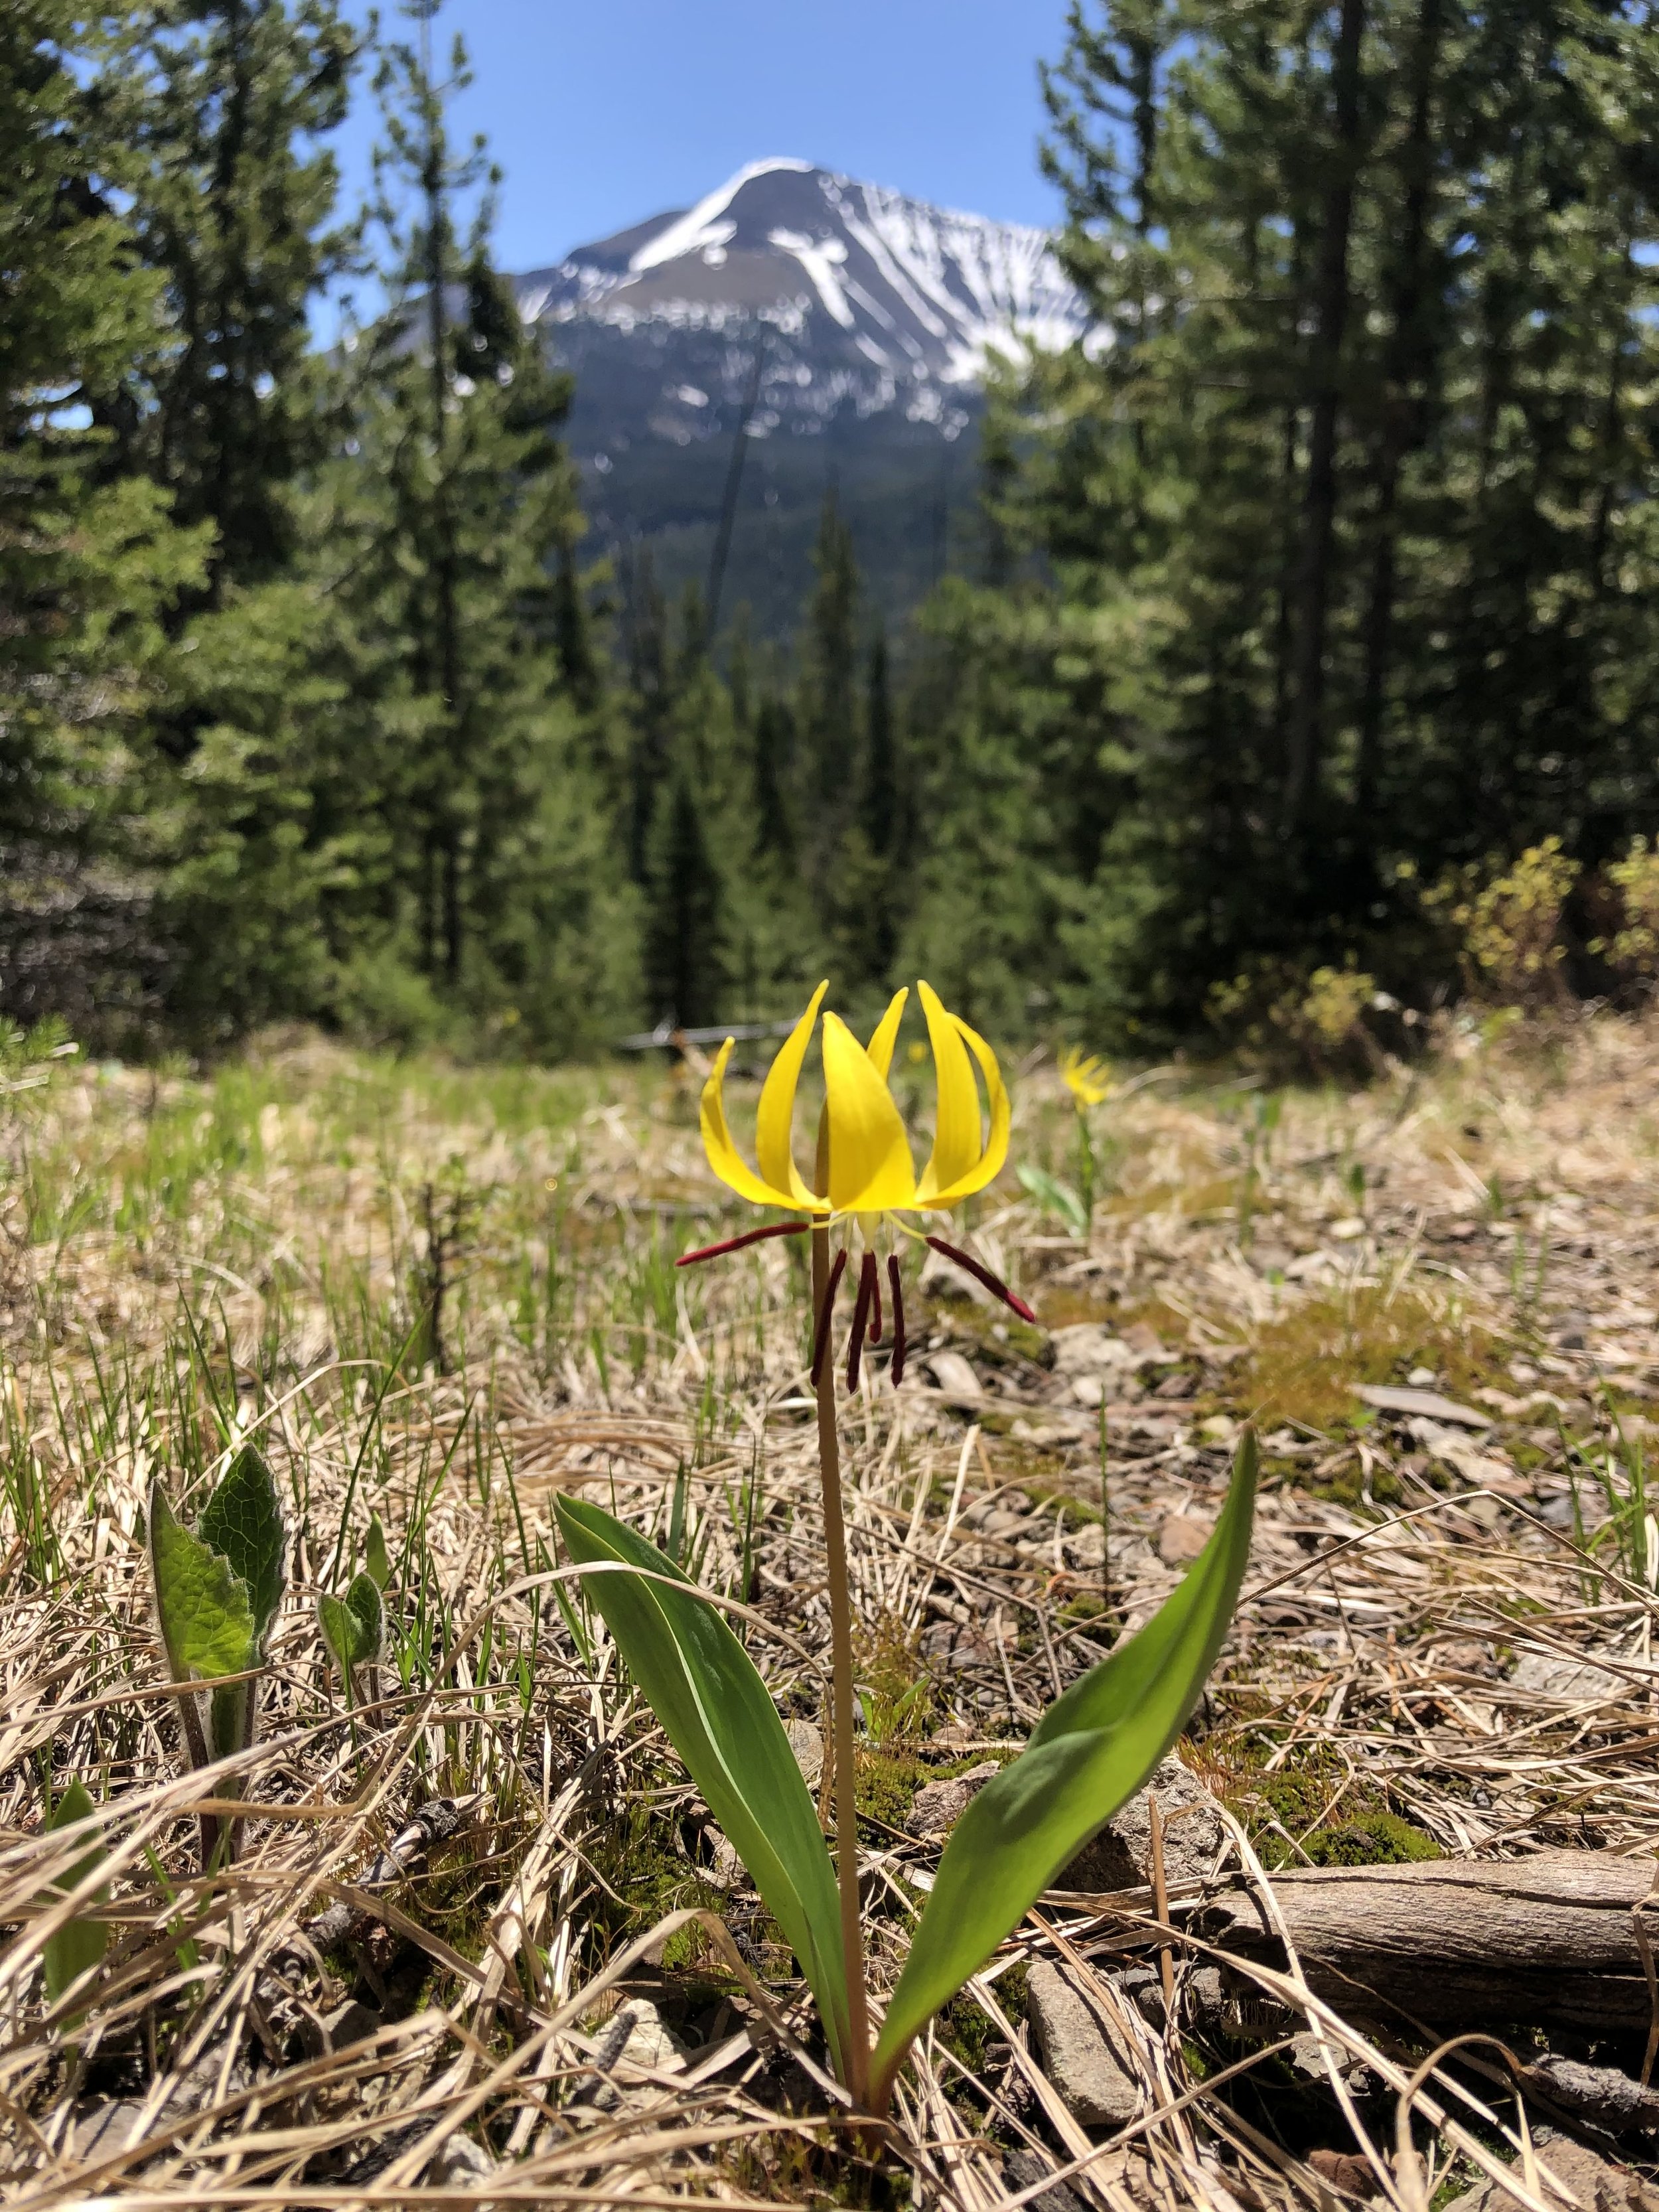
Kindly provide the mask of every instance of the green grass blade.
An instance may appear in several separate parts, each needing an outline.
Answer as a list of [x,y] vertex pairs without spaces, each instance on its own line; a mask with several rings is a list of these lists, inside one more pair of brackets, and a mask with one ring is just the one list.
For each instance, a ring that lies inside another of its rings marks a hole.
[[202,1514],[197,1533],[210,1549],[219,1553],[248,1587],[257,1642],[261,1649],[283,1595],[284,1533],[280,1502],[262,1455],[250,1444],[240,1451]]
[[[101,1961],[107,1949],[109,1931],[105,1923],[74,1918],[47,1940],[43,1951],[44,1974],[49,2002],[55,2003],[82,1972]],[[82,1783],[73,1779],[64,1791],[46,1826],[53,1832],[91,1818],[98,1810]],[[89,1875],[106,1855],[100,1836],[63,1879],[61,1891],[74,1889]],[[96,1893],[101,1901],[108,1897],[106,1884]],[[55,1897],[50,1893],[41,1902],[50,1905]]]
[[836,1887],[829,1850],[802,1775],[765,1684],[726,1622],[664,1553],[588,1501],[560,1496],[554,1501],[562,1535],[572,1559],[581,1565],[618,1560],[665,1581],[616,1573],[596,1574],[586,1583],[588,1599],[605,1620],[630,1671],[791,1946],[812,1989],[837,2071],[845,2078],[848,2017]]
[[996,1948],[1083,1844],[1140,1788],[1176,1737],[1200,1694],[1232,1615],[1249,1554],[1256,1477],[1255,1436],[1248,1431],[1238,1451],[1227,1503],[1203,1554],[1152,1620],[1054,1702],[1034,1730],[1025,1750],[973,1798],[951,1835],[887,2014],[874,2056],[875,2094],[879,2103],[914,2036]]

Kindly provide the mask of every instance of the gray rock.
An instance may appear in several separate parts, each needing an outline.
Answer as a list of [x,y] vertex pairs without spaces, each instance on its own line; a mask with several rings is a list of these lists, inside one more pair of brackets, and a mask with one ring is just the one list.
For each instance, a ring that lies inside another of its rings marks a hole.
[[112,2156],[127,2148],[131,2142],[144,2105],[138,2100],[89,2103],[78,2108],[73,2128],[73,2154],[77,2160],[85,2161]]
[[650,2087],[636,2081],[640,2073],[676,2072],[685,2059],[685,2046],[664,2021],[650,2000],[636,1996],[622,2004],[604,2027],[592,2062],[605,2078],[593,2088],[587,2101],[602,2111],[614,2110],[623,2102],[623,2093],[630,2087]]
[[349,1998],[315,2021],[304,2017],[300,2028],[300,2039],[308,2058],[320,2057],[374,2035],[384,2023],[382,2014],[375,2008]]
[[1616,1698],[1630,1703],[1636,1695],[1636,1687],[1622,1675],[1595,1663],[1591,1658],[1577,1659],[1563,1655],[1529,1650],[1522,1652],[1510,1677],[1513,1686],[1522,1690],[1572,1703],[1603,1702]]
[[793,1718],[785,1723],[786,1734],[809,1790],[816,1790],[822,1778],[824,1764],[823,1735],[817,1723],[800,1718]]
[[925,1363],[940,1392],[950,1401],[976,1407],[985,1396],[981,1383],[969,1361],[960,1353],[943,1349],[928,1355]]
[[495,2178],[498,2164],[483,2147],[467,2136],[457,2133],[447,2137],[428,2165],[425,2178],[428,2186],[460,2190]]
[[918,1790],[905,1823],[906,1832],[915,1838],[925,1838],[949,1832],[978,1790],[1000,1771],[997,1761],[987,1761],[959,1775],[929,1783]]
[[[1585,2147],[1540,2129],[1535,2139],[1541,2163],[1557,2180],[1571,2190],[1583,2212],[1659,2212],[1659,2191],[1629,2168],[1611,2162]],[[1522,2212],[1519,2201],[1498,2184],[1485,2179],[1445,2208],[1445,2212]],[[1546,2201],[1556,2202],[1556,2192],[1543,2182]]]
[[[1020,2149],[1009,2152],[1004,2168],[1006,2182],[1011,2193],[1024,2191],[1042,2180],[1048,2171],[1031,2151]],[[1055,2180],[1027,2201],[1031,2212],[1085,2212],[1081,2200],[1064,2181]]]
[[1055,1370],[1060,1375],[1074,1378],[1085,1375],[1099,1376],[1131,1370],[1138,1364],[1140,1355],[1122,1340],[1098,1323],[1083,1323],[1056,1328],[1052,1334]]
[[1140,2108],[1139,2094],[1126,2059],[1114,2046],[1097,2015],[1066,1972],[1048,1960],[1038,1960],[1030,1967],[1028,1980],[1028,2015],[1038,2057],[1048,2079],[1074,2118],[1085,2126],[1120,2127],[1136,2118]]
[[1228,1832],[1216,1800],[1173,1754],[1161,1761],[1149,1784],[1134,1796],[1067,1867],[1054,1886],[1066,1889],[1103,1891],[1149,1886],[1152,1879],[1150,1797],[1156,1790],[1163,1819],[1165,1879],[1171,1889],[1207,1879]]

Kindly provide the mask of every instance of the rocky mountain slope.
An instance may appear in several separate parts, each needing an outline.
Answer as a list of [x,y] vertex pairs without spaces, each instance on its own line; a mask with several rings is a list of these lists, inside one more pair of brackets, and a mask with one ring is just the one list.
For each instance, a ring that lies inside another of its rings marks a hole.
[[984,368],[994,354],[1017,359],[1025,344],[1062,345],[1085,334],[1084,308],[1054,261],[1045,233],[944,210],[793,159],[754,162],[688,210],[669,212],[515,279],[522,313],[545,331],[550,353],[578,378],[571,432],[598,544],[619,548],[648,543],[668,588],[706,577],[737,435],[745,436],[725,605],[746,599],[762,631],[787,631],[808,581],[810,544],[824,491],[833,483],[849,518],[873,593],[890,609],[915,599],[944,567],[968,560],[974,422]]

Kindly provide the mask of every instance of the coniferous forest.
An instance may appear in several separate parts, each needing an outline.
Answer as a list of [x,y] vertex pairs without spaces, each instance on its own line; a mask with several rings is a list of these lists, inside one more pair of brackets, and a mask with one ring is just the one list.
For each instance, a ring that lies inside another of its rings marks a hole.
[[[771,1018],[829,969],[852,1005],[916,972],[1000,1035],[1061,1030],[1113,1048],[1316,1037],[1430,1010],[1464,988],[1497,885],[1561,914],[1556,988],[1628,994],[1650,967],[1645,839],[1659,826],[1659,456],[1655,450],[1659,161],[1659,26],[1639,0],[1074,1],[1063,50],[1043,58],[1046,168],[1064,199],[1060,257],[1094,320],[1086,341],[997,373],[981,437],[974,545],[902,628],[872,602],[832,497],[792,644],[750,643],[744,609],[664,604],[648,568],[588,544],[561,426],[570,400],[491,259],[489,157],[451,125],[465,61],[424,0],[363,43],[325,0],[134,0],[90,17],[61,0],[11,0],[0,34],[0,1006],[120,1050],[210,1051],[266,1023],[307,1019],[365,1040],[562,1057],[644,1025]],[[329,147],[350,102],[379,103],[374,204],[345,204]],[[361,305],[336,342],[317,339],[319,304],[346,285]]]

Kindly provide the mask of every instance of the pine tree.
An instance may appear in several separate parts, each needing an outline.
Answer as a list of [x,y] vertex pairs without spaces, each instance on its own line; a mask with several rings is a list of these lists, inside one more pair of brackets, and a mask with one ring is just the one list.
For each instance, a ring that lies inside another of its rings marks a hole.
[[824,927],[833,930],[841,915],[836,878],[842,842],[854,818],[860,738],[859,712],[859,621],[860,587],[852,538],[832,488],[824,499],[814,557],[815,583],[806,611],[799,705],[800,816],[804,830],[803,860]]
[[216,605],[229,582],[254,582],[280,572],[295,550],[288,487],[325,448],[325,380],[312,353],[308,315],[313,298],[350,256],[349,232],[329,229],[337,184],[333,156],[318,143],[343,120],[355,40],[330,0],[161,0],[135,13],[97,87],[107,128],[125,138],[132,204],[130,219],[143,261],[159,277],[170,343],[127,380],[104,417],[118,431],[119,463],[167,487],[180,522],[211,521],[216,533],[210,591]]
[[165,672],[164,617],[181,591],[199,580],[206,552],[204,533],[174,527],[165,493],[143,480],[108,480],[108,439],[85,422],[105,410],[131,362],[153,355],[156,327],[155,285],[134,263],[131,234],[118,209],[127,185],[123,144],[107,131],[80,15],[58,0],[20,0],[0,17],[0,251],[6,305],[0,317],[0,1013],[9,1019],[67,1015],[82,1035],[123,1040],[123,1023],[148,1018],[155,964],[147,888],[127,836],[132,752]]

